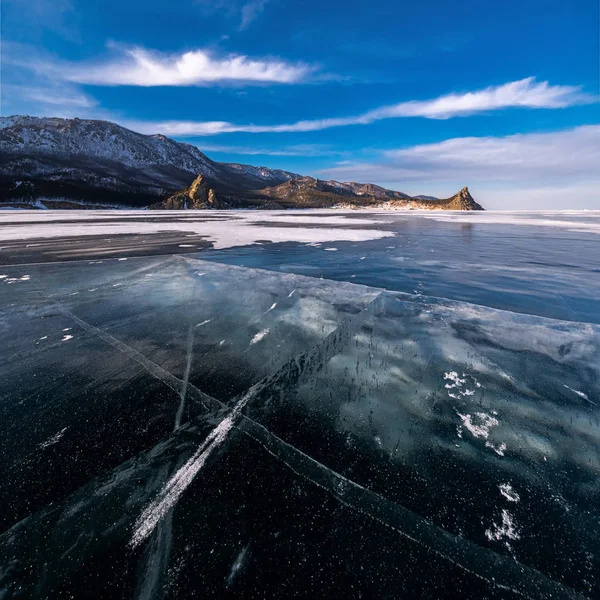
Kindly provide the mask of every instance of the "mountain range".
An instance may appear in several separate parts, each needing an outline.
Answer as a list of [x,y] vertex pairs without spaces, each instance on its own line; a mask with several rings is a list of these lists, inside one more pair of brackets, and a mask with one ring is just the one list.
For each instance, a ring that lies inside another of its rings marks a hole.
[[429,196],[412,196],[368,183],[325,181],[282,170],[213,161],[193,145],[175,141],[163,135],[143,135],[107,121],[13,116],[0,118],[0,202],[18,207],[74,208],[112,206],[150,207],[159,209],[210,208],[304,208],[343,207],[410,208],[448,210],[484,210],[472,198],[466,188],[451,198],[442,200]]

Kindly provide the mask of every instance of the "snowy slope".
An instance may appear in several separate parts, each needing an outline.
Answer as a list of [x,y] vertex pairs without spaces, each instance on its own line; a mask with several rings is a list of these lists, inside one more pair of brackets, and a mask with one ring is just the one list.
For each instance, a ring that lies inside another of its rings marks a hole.
[[253,189],[280,184],[298,175],[292,173],[245,165],[219,163],[211,160],[193,145],[177,142],[163,135],[143,135],[106,121],[12,116],[0,118],[0,154],[3,158],[0,176],[4,178],[22,178],[58,181],[105,187],[109,181],[111,188],[133,193],[139,187],[139,192],[158,195],[187,186],[197,175],[202,174],[215,183],[234,188]]

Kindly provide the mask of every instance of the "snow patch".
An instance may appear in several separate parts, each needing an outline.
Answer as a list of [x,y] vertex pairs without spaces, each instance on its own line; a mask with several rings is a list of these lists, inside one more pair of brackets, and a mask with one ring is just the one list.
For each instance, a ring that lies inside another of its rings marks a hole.
[[500,493],[509,501],[512,502],[520,502],[520,497],[518,493],[514,491],[512,487],[509,483],[499,484]]
[[486,441],[485,446],[492,449],[495,453],[502,457],[505,456],[505,452],[507,448],[506,442],[502,442],[499,446],[495,446],[492,442]]
[[577,395],[582,398],[589,401],[589,397],[585,393],[574,389],[568,386],[563,384],[565,388],[569,389],[569,390]]
[[55,444],[61,439],[68,428],[67,426],[60,431],[43,442],[39,445],[39,448],[43,449]]
[[502,524],[494,523],[492,524],[492,528],[486,530],[485,533],[486,538],[491,541],[500,541],[506,539],[505,544],[507,548],[511,548],[510,544],[508,540],[520,540],[520,535],[514,523],[513,518],[506,509],[502,509]]
[[4,279],[6,284],[10,284],[30,281],[30,275],[24,275],[20,277],[8,277],[4,276],[3,279]]
[[269,329],[267,328],[258,333],[254,336],[250,342],[251,345],[254,344],[258,343],[260,341],[269,333]]
[[476,438],[488,438],[490,429],[498,425],[499,421],[494,417],[483,412],[477,412],[473,415],[469,414],[462,414],[458,412],[457,413],[461,420],[464,427]]

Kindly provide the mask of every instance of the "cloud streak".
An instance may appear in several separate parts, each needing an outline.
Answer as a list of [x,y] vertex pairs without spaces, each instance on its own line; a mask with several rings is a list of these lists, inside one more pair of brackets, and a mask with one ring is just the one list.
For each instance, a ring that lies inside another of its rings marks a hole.
[[241,54],[234,54],[223,57],[218,57],[207,50],[199,49],[177,54],[165,54],[138,47],[130,48],[114,47],[118,52],[117,56],[103,62],[47,62],[25,63],[20,65],[49,74],[58,79],[75,83],[102,86],[139,86],[143,87],[166,86],[202,86],[237,82],[252,83],[299,83],[306,79],[313,69],[305,64],[293,64],[277,59],[253,59]]
[[397,118],[418,117],[430,119],[445,119],[510,108],[551,109],[563,108],[573,105],[594,102],[593,98],[584,94],[579,86],[551,85],[546,81],[538,82],[533,76],[524,79],[507,83],[499,86],[491,86],[475,92],[453,93],[429,100],[408,101],[371,110],[360,115],[309,120],[303,120],[288,124],[265,125],[245,124],[236,124],[224,121],[199,122],[195,121],[169,121],[157,123],[138,123],[137,127],[147,132],[160,132],[169,135],[199,136],[238,132],[263,133],[294,132],[308,132],[353,125],[367,125],[384,119]]
[[300,157],[308,156],[312,157],[319,156],[337,156],[347,154],[341,150],[336,150],[326,145],[318,144],[305,144],[291,145],[272,148],[265,148],[254,146],[222,145],[202,143],[198,148],[203,152],[219,152],[231,154],[250,155],[279,156],[296,156]]
[[505,182],[538,185],[542,182],[551,183],[557,181],[596,181],[600,183],[600,125],[588,125],[560,131],[545,133],[518,134],[501,137],[469,137],[449,139],[439,143],[428,144],[384,152],[380,161],[375,162],[348,164],[323,171],[328,177],[399,183],[414,181],[462,181]]
[[74,87],[67,84],[60,85],[42,84],[45,82],[36,82],[31,85],[9,84],[4,84],[4,93],[21,102],[31,102],[40,105],[55,107],[63,107],[83,109],[89,109],[97,107],[97,101]]

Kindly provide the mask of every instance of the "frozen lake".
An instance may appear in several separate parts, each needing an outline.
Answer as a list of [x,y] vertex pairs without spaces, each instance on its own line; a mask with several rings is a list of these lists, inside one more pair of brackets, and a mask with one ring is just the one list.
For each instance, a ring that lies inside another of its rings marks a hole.
[[440,598],[452,591],[457,598],[599,598],[600,594],[600,212],[514,213],[400,213],[365,211],[223,212],[1,211],[0,216],[0,411],[2,488],[0,492],[0,598],[289,598]]

